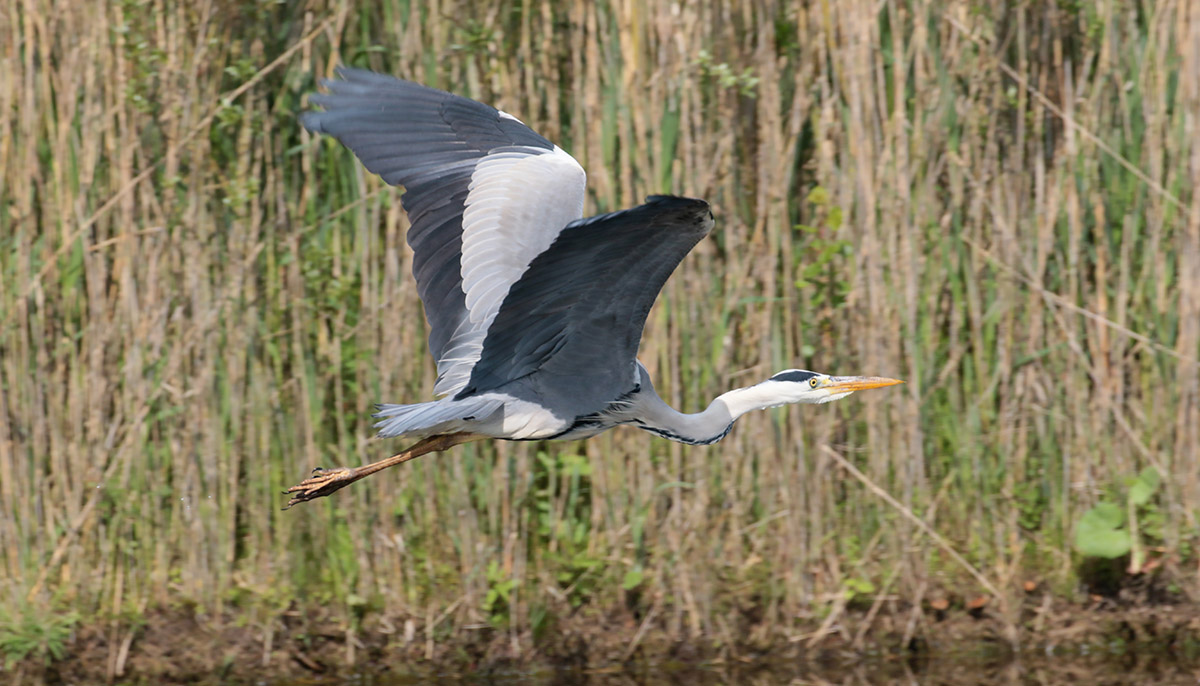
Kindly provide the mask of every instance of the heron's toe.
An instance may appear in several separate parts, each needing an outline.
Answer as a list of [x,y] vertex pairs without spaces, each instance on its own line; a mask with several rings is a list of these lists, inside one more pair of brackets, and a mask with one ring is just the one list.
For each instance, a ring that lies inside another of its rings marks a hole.
[[283,509],[288,509],[296,504],[327,496],[358,479],[357,469],[340,467],[332,469],[317,468],[313,470],[312,476],[289,488],[283,493],[293,495]]

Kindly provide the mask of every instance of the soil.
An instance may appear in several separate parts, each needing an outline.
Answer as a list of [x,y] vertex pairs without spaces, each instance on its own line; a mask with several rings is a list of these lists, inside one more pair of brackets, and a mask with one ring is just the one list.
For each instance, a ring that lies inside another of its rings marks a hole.
[[[86,683],[144,681],[156,683],[325,681],[356,674],[393,684],[411,683],[427,676],[452,674],[489,675],[488,682],[506,682],[504,675],[542,674],[541,683],[714,683],[705,676],[737,670],[745,680],[767,683],[842,683],[858,669],[886,675],[926,674],[921,683],[1124,683],[1130,669],[1152,672],[1152,683],[1174,683],[1171,673],[1194,685],[1200,657],[1200,614],[1192,603],[1129,606],[1096,597],[1082,605],[1030,592],[1009,621],[984,599],[928,602],[917,608],[896,604],[853,609],[826,619],[806,633],[785,634],[739,621],[735,635],[745,637],[734,644],[707,637],[670,637],[666,621],[634,618],[623,611],[603,617],[584,608],[558,622],[540,638],[469,625],[430,644],[414,620],[402,618],[369,618],[357,633],[320,615],[287,612],[264,625],[248,626],[230,617],[203,616],[183,609],[153,613],[140,627],[90,626],[77,629],[63,658],[49,665],[27,661],[9,671],[21,683]],[[1016,665],[1032,665],[1050,675],[1047,680],[1018,681],[1006,676]],[[970,677],[954,676],[970,664]],[[865,678],[852,683],[883,683]]]

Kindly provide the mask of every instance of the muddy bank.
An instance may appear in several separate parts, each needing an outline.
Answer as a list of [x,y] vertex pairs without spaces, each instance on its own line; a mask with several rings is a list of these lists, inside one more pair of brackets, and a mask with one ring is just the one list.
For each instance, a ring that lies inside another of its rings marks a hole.
[[957,607],[894,607],[849,611],[787,633],[739,621],[733,641],[713,637],[676,635],[662,617],[639,618],[623,613],[604,615],[583,608],[535,638],[476,625],[429,635],[412,618],[376,617],[355,630],[318,613],[288,612],[255,625],[236,618],[204,616],[181,610],[155,612],[137,627],[115,625],[78,627],[67,644],[63,658],[48,665],[32,661],[13,666],[9,673],[26,682],[69,683],[138,679],[178,683],[220,680],[323,678],[367,673],[399,679],[440,674],[535,672],[600,676],[607,673],[634,674],[647,670],[679,672],[681,665],[721,670],[787,669],[794,675],[849,672],[869,664],[876,670],[929,670],[938,665],[983,664],[1000,676],[1013,665],[1044,664],[1041,669],[1091,668],[1098,661],[1124,670],[1195,665],[1200,651],[1200,615],[1193,604],[1122,607],[1104,601],[1078,605],[1030,596],[1008,621],[997,609],[965,603]]

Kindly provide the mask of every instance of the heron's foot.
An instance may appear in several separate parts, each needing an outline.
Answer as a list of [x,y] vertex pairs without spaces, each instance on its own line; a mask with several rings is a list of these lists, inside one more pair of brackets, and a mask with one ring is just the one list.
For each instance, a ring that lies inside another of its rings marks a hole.
[[341,467],[332,469],[317,468],[313,470],[312,476],[283,492],[294,495],[283,509],[288,509],[296,504],[327,496],[346,486],[362,477],[358,469]]

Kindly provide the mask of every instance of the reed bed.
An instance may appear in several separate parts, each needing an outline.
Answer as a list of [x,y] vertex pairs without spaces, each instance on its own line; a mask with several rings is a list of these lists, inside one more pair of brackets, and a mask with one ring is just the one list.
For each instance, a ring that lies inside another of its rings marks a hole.
[[[429,650],[478,625],[509,633],[519,651],[574,612],[631,613],[650,631],[727,643],[817,636],[854,608],[895,611],[939,592],[969,596],[984,590],[965,562],[1004,596],[1032,577],[1068,597],[1079,588],[1071,533],[1081,513],[1148,465],[1165,475],[1146,543],[1160,547],[1176,593],[1194,598],[1200,468],[1200,9],[1188,0],[1001,3],[920,0],[670,1],[430,0],[268,2],[137,0],[103,3],[15,0],[0,8],[0,601],[9,626],[28,615],[104,621],[120,647],[154,608],[184,607],[272,630],[281,612],[319,608],[344,622],[348,636],[385,625]],[[634,205],[647,193],[672,192],[710,199],[718,225],[669,282],[648,323],[641,355],[669,403],[696,412],[714,395],[788,367],[897,376],[909,384],[825,406],[782,409],[743,418],[722,444],[687,448],[627,429],[580,443],[465,445],[284,513],[280,492],[318,465],[362,464],[403,446],[371,440],[371,403],[425,400],[434,384],[397,191],[364,172],[348,152],[297,125],[304,98],[338,62],[372,68],[476,97],[513,113],[576,156],[589,172],[588,213]],[[839,465],[842,458],[897,501],[890,505]]]

